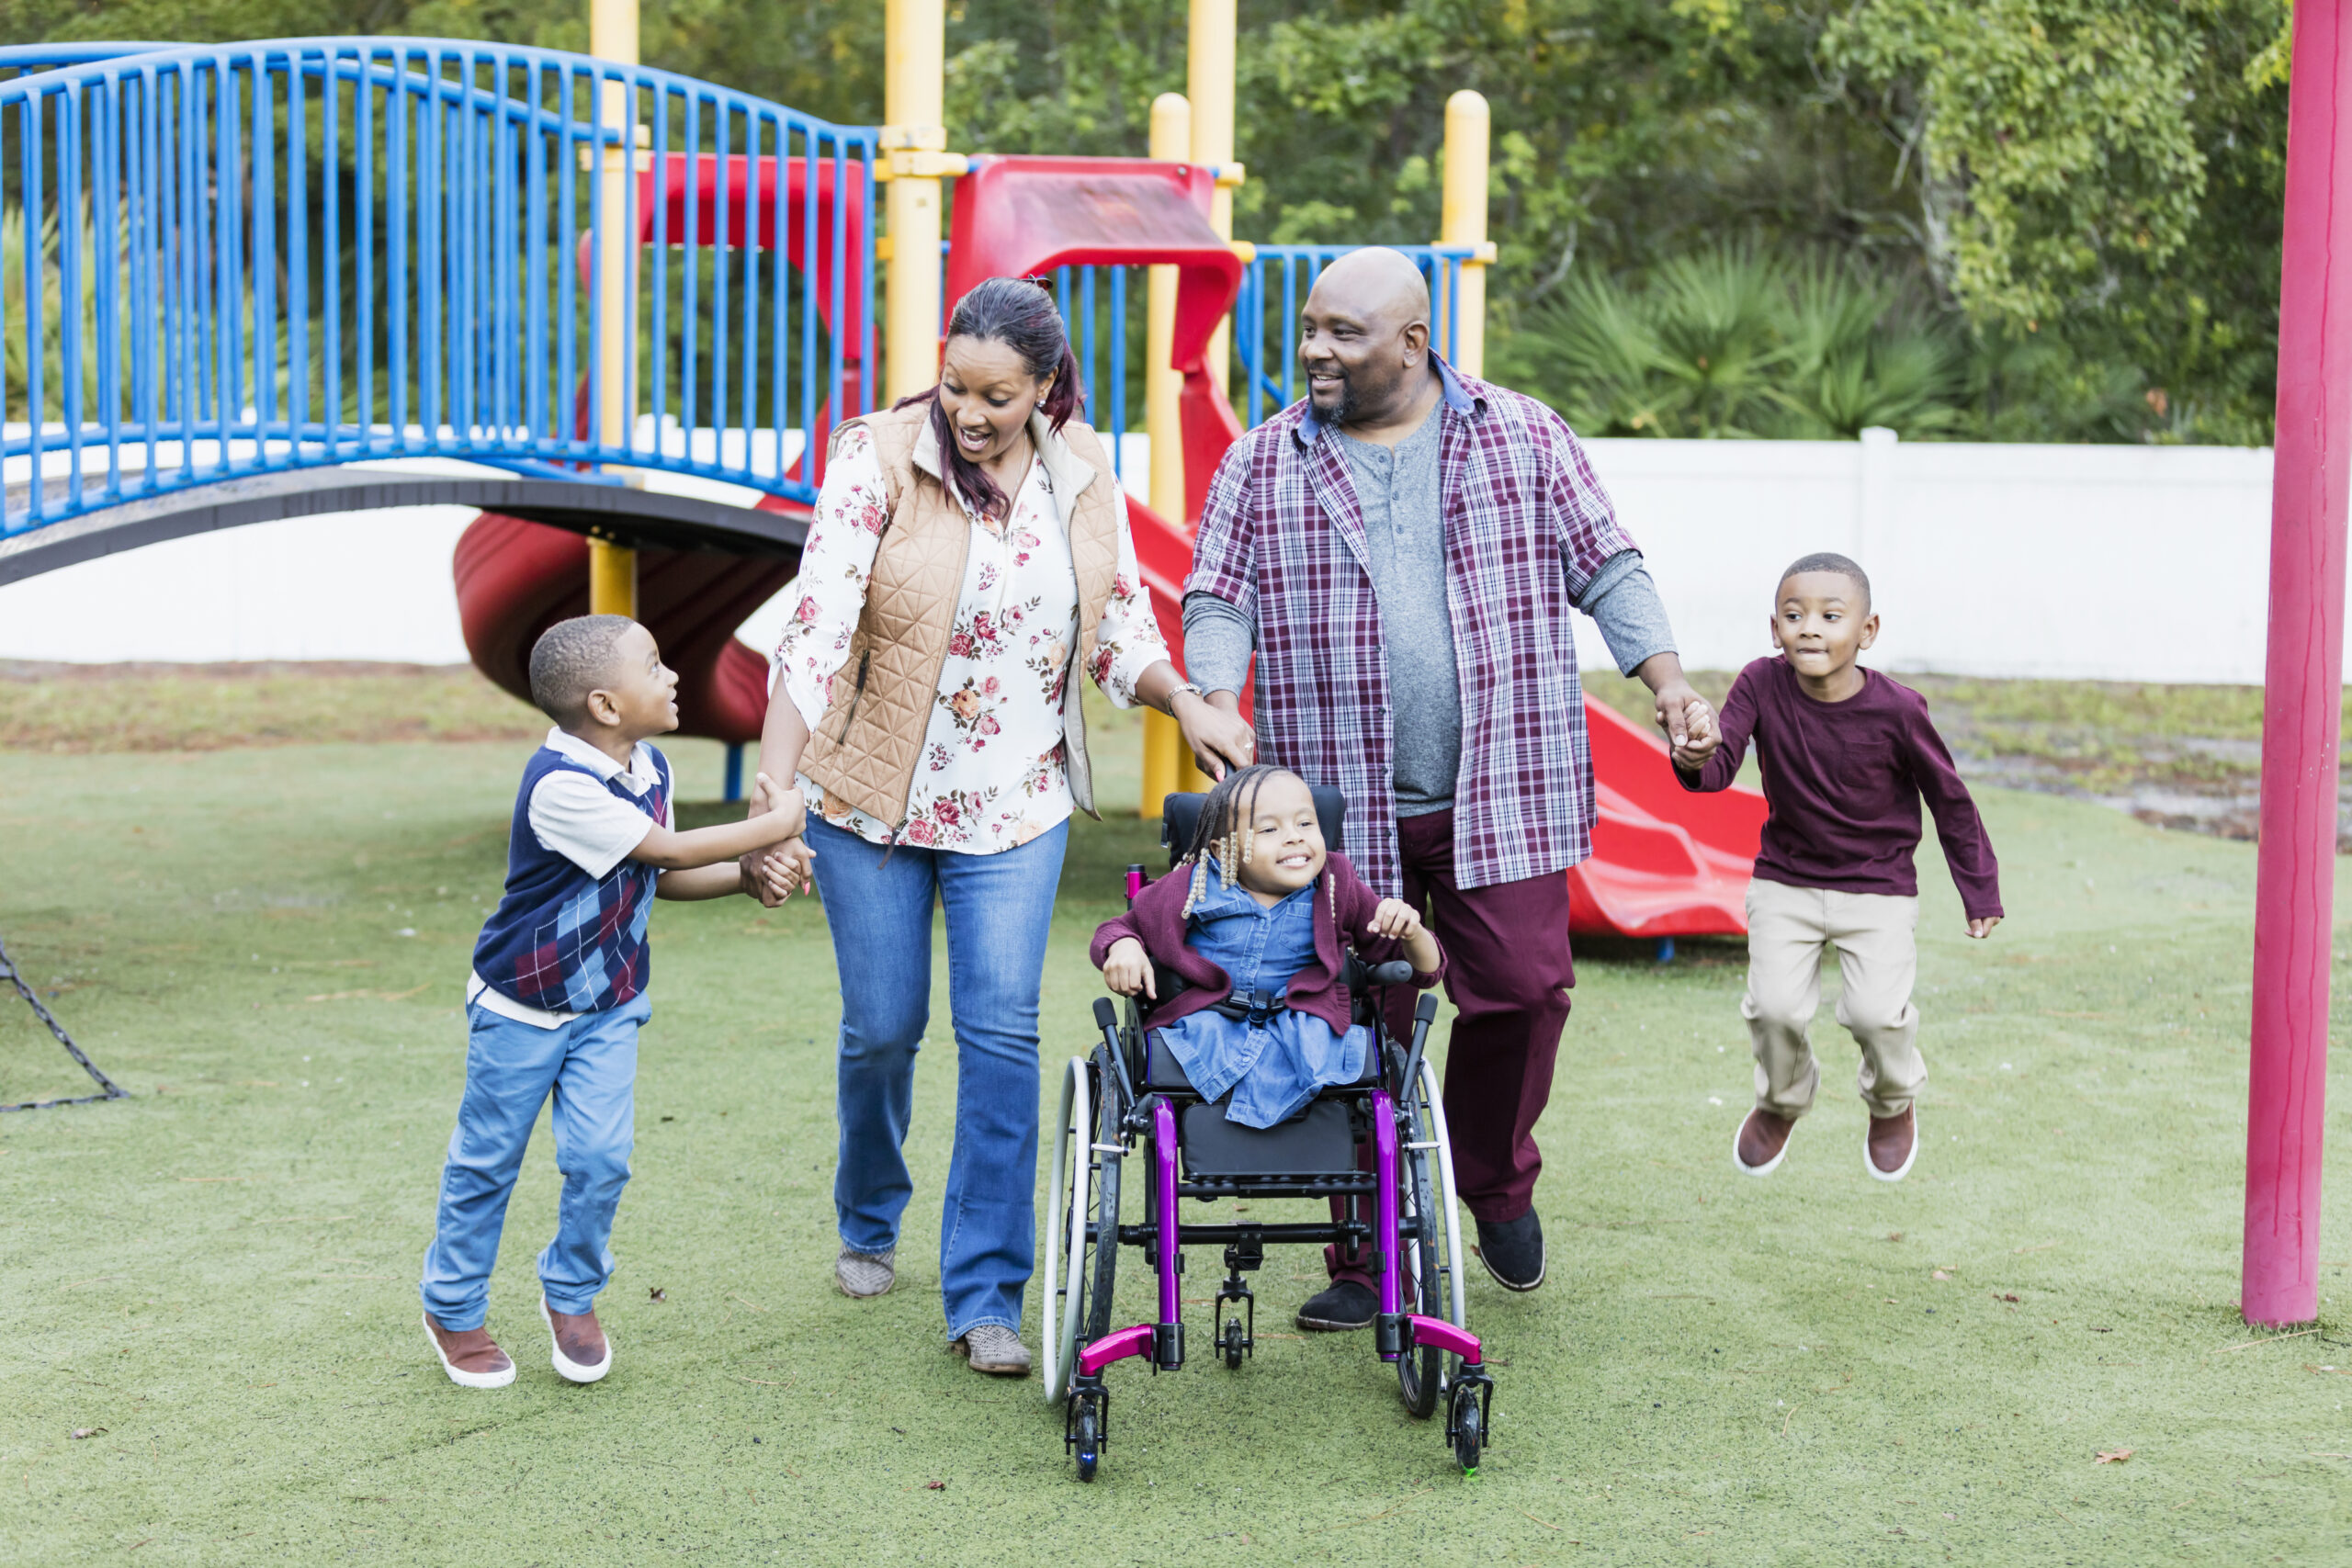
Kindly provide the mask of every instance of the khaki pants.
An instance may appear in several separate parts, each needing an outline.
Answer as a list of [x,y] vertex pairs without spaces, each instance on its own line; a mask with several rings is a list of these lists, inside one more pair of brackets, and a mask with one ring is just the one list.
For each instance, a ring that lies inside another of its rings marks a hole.
[[1860,1047],[1859,1092],[1872,1117],[1897,1116],[1910,1106],[1927,1077],[1916,1043],[1919,1017],[1911,1004],[1917,969],[1917,897],[1802,888],[1754,878],[1747,895],[1750,966],[1742,1011],[1751,1032],[1758,1107],[1792,1119],[1802,1116],[1813,1103],[1820,1075],[1808,1035],[1820,998],[1820,966],[1828,949],[1837,952],[1844,987],[1835,1014]]

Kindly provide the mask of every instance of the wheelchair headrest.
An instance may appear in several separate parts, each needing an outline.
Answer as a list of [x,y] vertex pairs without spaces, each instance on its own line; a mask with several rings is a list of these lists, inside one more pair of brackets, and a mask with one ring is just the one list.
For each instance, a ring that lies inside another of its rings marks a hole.
[[[1193,840],[1206,796],[1204,793],[1182,793],[1163,797],[1162,844],[1168,849],[1170,865],[1173,865]],[[1343,794],[1335,786],[1309,785],[1328,851],[1341,852],[1346,804]]]

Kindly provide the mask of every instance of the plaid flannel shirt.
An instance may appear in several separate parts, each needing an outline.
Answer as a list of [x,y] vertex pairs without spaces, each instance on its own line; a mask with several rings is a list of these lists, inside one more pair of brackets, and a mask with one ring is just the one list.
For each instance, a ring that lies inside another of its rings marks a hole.
[[[1453,806],[1454,875],[1471,888],[1559,873],[1589,857],[1596,805],[1571,614],[1610,557],[1634,547],[1568,425],[1534,400],[1460,374],[1433,355],[1443,386],[1441,457],[1449,610],[1454,635],[1464,738]],[[1385,897],[1401,892],[1392,772],[1394,724],[1379,609],[1366,565],[1363,519],[1344,457],[1304,400],[1241,437],[1226,454],[1208,489],[1186,587],[1231,602],[1255,626],[1258,757],[1342,790],[1361,828],[1348,847],[1364,883]]]

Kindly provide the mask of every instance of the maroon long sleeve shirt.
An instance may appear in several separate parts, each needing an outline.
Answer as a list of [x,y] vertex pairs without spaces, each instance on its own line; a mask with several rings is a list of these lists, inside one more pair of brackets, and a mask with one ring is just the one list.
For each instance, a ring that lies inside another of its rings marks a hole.
[[1769,810],[1754,875],[1784,885],[1859,893],[1917,896],[1915,854],[1922,835],[1921,799],[1932,812],[1950,868],[1969,919],[2001,915],[1996,859],[1978,813],[1920,694],[1879,672],[1864,670],[1862,690],[1842,703],[1822,703],[1804,694],[1795,671],[1780,657],[1755,660],[1737,676],[1720,715],[1722,745],[1699,773],[1676,773],[1686,790],[1719,791],[1732,784],[1752,739],[1757,749]]

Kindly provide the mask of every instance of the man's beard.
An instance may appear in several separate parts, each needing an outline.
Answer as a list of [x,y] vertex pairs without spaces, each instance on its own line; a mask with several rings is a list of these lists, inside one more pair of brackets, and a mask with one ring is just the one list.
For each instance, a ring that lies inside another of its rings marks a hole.
[[1344,427],[1353,423],[1361,410],[1361,399],[1352,378],[1343,372],[1341,376],[1341,387],[1340,401],[1335,416],[1336,423]]

